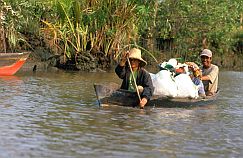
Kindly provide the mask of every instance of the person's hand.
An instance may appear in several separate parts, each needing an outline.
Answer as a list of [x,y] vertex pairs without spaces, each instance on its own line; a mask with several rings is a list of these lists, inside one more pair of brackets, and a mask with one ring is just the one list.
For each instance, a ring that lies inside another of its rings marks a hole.
[[120,66],[125,66],[125,65],[127,58],[128,56],[129,58],[129,51],[126,51],[122,53],[121,56]]
[[144,107],[146,104],[148,100],[146,98],[142,98],[139,105],[141,109],[144,109]]
[[195,70],[200,69],[198,65],[196,63],[192,62],[185,62],[185,65],[186,63],[191,70],[192,68],[192,71],[197,71]]
[[202,71],[200,69],[196,69],[198,70],[194,71],[194,76],[200,79],[201,81],[202,75]]
[[127,58],[128,56],[129,58],[129,51],[124,51],[121,55],[121,60],[126,60]]

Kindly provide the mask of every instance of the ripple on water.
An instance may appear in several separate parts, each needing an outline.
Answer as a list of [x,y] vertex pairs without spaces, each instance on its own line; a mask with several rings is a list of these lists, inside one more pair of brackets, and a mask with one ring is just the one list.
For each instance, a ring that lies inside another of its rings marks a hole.
[[100,108],[98,107],[93,87],[93,82],[100,83],[119,80],[114,74],[65,73],[49,74],[23,74],[16,78],[11,78],[11,80],[0,79],[0,118],[1,122],[0,127],[0,157],[241,157],[243,149],[241,130],[243,130],[242,99],[241,93],[243,85],[241,81],[243,77],[242,73],[230,72],[221,73],[220,82],[220,86],[221,90],[219,98],[215,104],[204,107],[186,109],[180,108],[158,108],[142,111],[138,109],[113,106]]

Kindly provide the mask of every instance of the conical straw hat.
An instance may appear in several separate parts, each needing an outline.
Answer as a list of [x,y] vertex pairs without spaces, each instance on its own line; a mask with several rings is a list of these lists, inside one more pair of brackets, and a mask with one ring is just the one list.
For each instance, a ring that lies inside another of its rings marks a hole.
[[141,54],[141,50],[136,48],[132,48],[129,52],[130,52],[129,57],[129,58],[133,59],[137,59],[141,61],[140,64],[141,67],[145,66],[147,63],[143,58],[142,60]]

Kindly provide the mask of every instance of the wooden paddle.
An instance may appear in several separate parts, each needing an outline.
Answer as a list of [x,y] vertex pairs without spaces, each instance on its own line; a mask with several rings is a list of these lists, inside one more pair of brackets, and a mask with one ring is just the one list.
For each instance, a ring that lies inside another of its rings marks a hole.
[[129,66],[132,76],[132,77],[134,81],[134,83],[136,90],[139,100],[139,102],[141,102],[141,98],[140,95],[136,81],[136,79],[135,79],[133,71],[131,65],[129,58],[127,56],[127,59]]
[[99,107],[101,107],[101,103],[98,92],[96,86],[98,85],[94,84],[93,86],[94,86],[95,91],[98,103]]

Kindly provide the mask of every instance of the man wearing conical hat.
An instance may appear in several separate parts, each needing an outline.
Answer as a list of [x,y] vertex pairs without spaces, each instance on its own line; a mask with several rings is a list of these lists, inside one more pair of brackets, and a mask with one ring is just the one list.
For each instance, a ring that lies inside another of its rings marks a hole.
[[[141,57],[141,50],[136,48],[132,48],[129,52],[124,52],[122,55],[121,61],[120,62],[117,66],[115,70],[115,71],[119,78],[123,79],[121,87],[121,89],[130,90],[128,91],[136,92],[136,88],[138,88],[141,97],[141,101],[139,103],[140,108],[144,108],[144,107],[151,97],[153,93],[154,89],[150,75],[143,67],[148,63]],[[131,66],[131,68],[129,68],[129,62]],[[136,80],[136,83],[133,78],[133,76]],[[127,56],[129,59],[129,61],[127,61]]]

